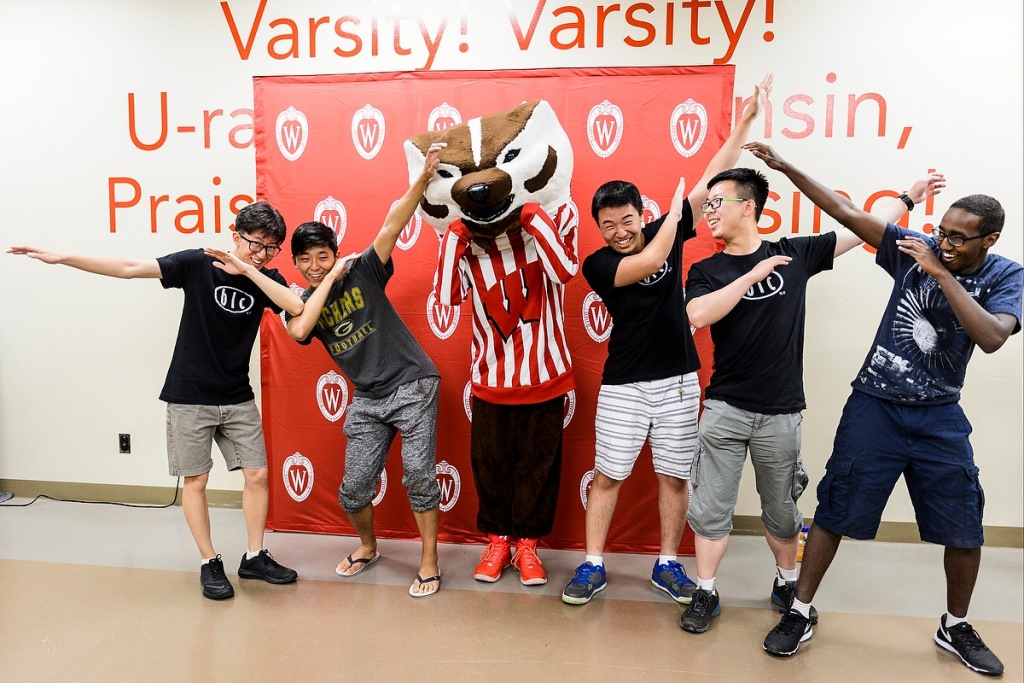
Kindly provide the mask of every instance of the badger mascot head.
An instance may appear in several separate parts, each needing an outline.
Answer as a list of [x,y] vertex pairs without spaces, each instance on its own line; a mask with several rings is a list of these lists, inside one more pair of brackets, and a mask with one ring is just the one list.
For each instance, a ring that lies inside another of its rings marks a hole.
[[569,139],[550,105],[545,100],[536,100],[503,112],[475,118],[442,131],[424,133],[405,141],[405,149],[412,180],[419,174],[423,166],[425,152],[434,141],[448,143],[441,153],[437,174],[428,186],[419,207],[421,214],[441,236],[452,221],[460,219],[475,237],[493,238],[519,227],[520,212],[525,204],[536,203],[550,214],[569,201],[573,156]]

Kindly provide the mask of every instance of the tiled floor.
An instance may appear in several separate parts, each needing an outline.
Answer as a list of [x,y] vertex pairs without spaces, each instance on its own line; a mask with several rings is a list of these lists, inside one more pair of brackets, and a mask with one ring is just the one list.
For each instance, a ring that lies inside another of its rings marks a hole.
[[[512,572],[495,584],[481,584],[471,577],[480,546],[443,545],[439,551],[445,586],[437,596],[415,601],[405,592],[417,568],[418,543],[382,540],[382,561],[358,577],[342,580],[334,574],[334,565],[356,545],[353,538],[283,533],[267,534],[267,545],[281,562],[298,570],[302,578],[296,585],[278,586],[237,579],[235,571],[244,547],[244,526],[240,510],[212,509],[214,537],[236,589],[236,598],[218,603],[202,598],[198,584],[198,558],[179,509],[140,509],[43,501],[24,508],[0,506],[0,679],[15,681],[208,681],[320,680],[445,681],[630,681],[681,676],[700,681],[977,681],[981,680],[931,641],[944,600],[941,548],[920,544],[845,542],[816,602],[822,622],[793,659],[766,656],[759,644],[779,616],[767,607],[773,562],[762,538],[734,537],[717,581],[724,607],[712,630],[698,637],[677,628],[681,608],[650,585],[651,555],[608,555],[609,587],[588,605],[570,608],[557,598],[582,553],[545,550],[540,554],[552,579],[546,586],[524,588]],[[986,548],[970,619],[1008,668],[1003,680],[1024,681],[1024,550]]]

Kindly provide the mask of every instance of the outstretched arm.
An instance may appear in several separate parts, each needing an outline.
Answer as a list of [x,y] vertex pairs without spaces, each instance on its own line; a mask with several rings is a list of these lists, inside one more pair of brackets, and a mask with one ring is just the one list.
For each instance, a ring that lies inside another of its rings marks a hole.
[[748,149],[771,168],[783,172],[797,188],[822,210],[865,242],[876,248],[881,242],[887,223],[885,219],[865,212],[848,199],[828,188],[785,161],[769,146],[763,143],[757,142],[744,145],[744,149]]
[[205,254],[218,260],[213,264],[231,274],[240,274],[246,276],[260,288],[274,304],[293,315],[300,315],[303,310],[303,303],[300,297],[288,287],[279,283],[267,276],[250,263],[243,261],[230,252],[215,248],[204,248]]
[[373,245],[376,252],[382,263],[387,263],[390,258],[399,236],[413,214],[427,186],[437,169],[439,152],[445,147],[446,143],[436,142],[431,145],[426,154],[422,171],[415,181],[398,201],[390,210],[385,218],[383,225],[375,239]]
[[[905,193],[915,205],[924,201],[927,197],[939,194],[945,186],[945,178],[943,173],[933,172],[914,182],[909,190]],[[909,209],[901,198],[887,198],[878,202],[871,213],[891,223],[896,223]],[[844,228],[836,231],[837,239],[834,256],[838,257],[863,242],[857,235]]]
[[614,287],[621,287],[638,282],[658,271],[666,261],[676,238],[677,226],[682,214],[682,201],[684,201],[685,179],[680,178],[669,209],[656,235],[640,252],[627,256],[620,261],[617,267],[614,280]]
[[687,315],[691,324],[697,328],[707,327],[717,322],[727,315],[740,301],[750,288],[762,281],[777,267],[784,266],[792,261],[792,257],[781,255],[775,255],[761,261],[745,275],[738,278],[725,287],[690,300],[686,306]]
[[132,259],[116,257],[96,257],[60,254],[28,246],[13,246],[8,249],[7,253],[25,256],[49,264],[57,264],[64,265],[87,272],[113,277],[126,279],[139,278],[161,278],[161,272],[157,259]]
[[712,158],[703,175],[688,196],[694,218],[694,226],[703,218],[699,208],[708,196],[708,182],[717,174],[735,166],[737,162],[753,122],[760,114],[762,103],[766,101],[771,92],[773,81],[773,73],[768,72],[760,84],[756,86],[735,127],[721,147]]

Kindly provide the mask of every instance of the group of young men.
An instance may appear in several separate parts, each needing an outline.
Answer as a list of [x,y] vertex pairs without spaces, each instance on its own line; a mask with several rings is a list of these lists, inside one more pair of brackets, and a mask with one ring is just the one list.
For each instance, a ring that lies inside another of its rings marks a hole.
[[[734,130],[688,195],[681,180],[666,215],[645,226],[640,191],[632,183],[614,180],[598,188],[591,212],[606,245],[583,260],[583,276],[605,304],[614,322],[597,402],[595,476],[586,512],[586,556],[561,594],[564,602],[582,606],[607,587],[604,548],[619,493],[645,442],[650,444],[658,486],[661,551],[652,569],[652,584],[686,607],[679,624],[684,631],[703,634],[722,610],[715,577],[726,551],[744,462],[749,451],[761,504],[764,535],[777,563],[769,600],[784,615],[762,644],[771,655],[790,656],[811,636],[818,617],[810,603],[843,537],[873,539],[895,480],[904,475],[924,541],[944,545],[948,603],[934,640],[977,672],[999,674],[1004,667],[966,620],[980,561],[983,496],[969,440],[970,426],[958,403],[968,361],[976,345],[990,354],[1021,328],[1022,266],[989,251],[1000,236],[1005,214],[996,200],[980,194],[955,201],[929,237],[892,224],[945,185],[942,174],[930,174],[870,214],[804,174],[762,143],[743,144],[772,82],[769,75],[749,99]],[[390,445],[401,431],[404,482],[422,541],[421,563],[408,592],[415,598],[436,594],[442,584],[437,552],[439,490],[434,476],[439,372],[391,305],[384,288],[395,271],[390,253],[437,168],[440,143],[428,151],[422,172],[388,214],[374,241],[362,252],[340,257],[335,233],[320,223],[304,223],[292,234],[291,255],[309,287],[300,298],[268,263],[281,249],[286,227],[279,213],[263,201],[240,210],[235,223],[233,251],[195,249],[147,260],[62,255],[30,247],[12,247],[8,252],[117,278],[159,278],[165,288],[183,288],[185,296],[177,342],[160,400],[166,401],[169,473],[184,478],[183,512],[202,559],[200,581],[205,597],[222,600],[235,594],[211,538],[206,491],[215,440],[230,470],[241,469],[248,550],[241,560],[237,576],[290,584],[298,573],[279,564],[262,545],[268,498],[267,463],[261,424],[248,376],[248,361],[264,308],[286,312],[288,334],[303,344],[317,337],[356,387],[345,425],[347,448],[339,499],[360,538],[359,546],[336,566],[340,577],[353,577],[379,561],[371,500]],[[878,250],[876,260],[895,280],[888,305],[842,415],[799,571],[798,542],[804,518],[796,503],[809,481],[800,453],[807,281],[863,241]],[[767,178],[750,168],[733,168],[744,148],[782,174],[844,229],[813,236],[762,240],[756,226],[769,196]],[[482,491],[480,506],[494,512],[480,529],[491,536],[474,576],[493,582],[513,563],[527,586],[548,580],[536,551],[543,524],[512,539],[497,533],[500,514],[515,514],[499,492]],[[691,267],[683,288],[683,246],[703,220],[725,249]],[[714,347],[714,368],[702,408],[691,328],[709,327]],[[686,521],[695,532],[696,580],[689,578],[677,555]],[[547,429],[546,410],[521,418],[538,434]],[[371,319],[375,332],[350,345],[350,334]]]

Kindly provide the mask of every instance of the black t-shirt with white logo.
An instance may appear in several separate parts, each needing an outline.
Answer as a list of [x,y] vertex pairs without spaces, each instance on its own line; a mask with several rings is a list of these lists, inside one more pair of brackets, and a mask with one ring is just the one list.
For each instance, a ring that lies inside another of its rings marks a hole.
[[[686,315],[682,279],[683,243],[696,235],[692,212],[688,201],[683,201],[682,216],[677,224],[675,240],[665,263],[660,270],[640,282],[620,287],[614,287],[615,274],[620,263],[626,256],[606,245],[585,259],[581,269],[587,282],[604,303],[611,317],[613,326],[609,337],[608,354],[602,378],[602,384],[621,384],[662,379],[695,371],[699,368],[699,360]],[[664,222],[665,215],[643,228],[645,246],[649,244]]]
[[805,408],[803,385],[803,357],[807,282],[812,275],[832,268],[836,237],[832,232],[821,235],[781,239],[776,242],[763,241],[755,252],[741,256],[718,253],[693,265],[689,271],[686,294],[688,301],[720,289],[746,274],[758,263],[774,255],[785,255],[793,258],[789,264],[777,267],[771,275],[751,288],[730,312],[710,327],[714,349],[714,368],[704,397],[724,401],[743,410],[768,414],[785,414],[799,412]]
[[[269,307],[276,313],[281,310],[245,275],[232,275],[215,266],[213,258],[205,255],[201,248],[173,253],[157,259],[161,270],[161,282],[164,288],[181,288],[184,292],[184,301],[175,348],[160,399],[170,403],[209,405],[234,405],[253,399],[254,395],[249,378],[249,362],[264,310]],[[283,286],[286,282],[276,269],[262,269],[263,273]]]

